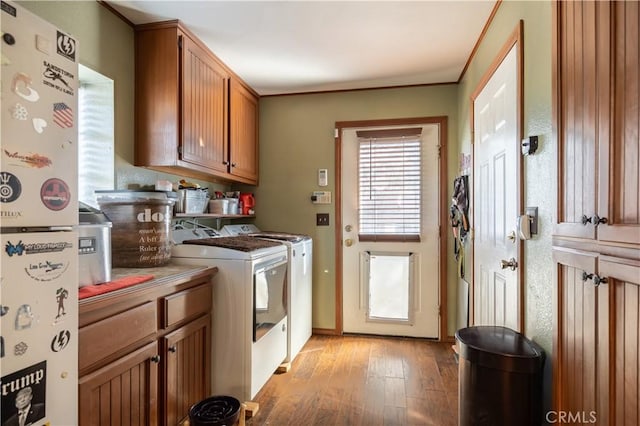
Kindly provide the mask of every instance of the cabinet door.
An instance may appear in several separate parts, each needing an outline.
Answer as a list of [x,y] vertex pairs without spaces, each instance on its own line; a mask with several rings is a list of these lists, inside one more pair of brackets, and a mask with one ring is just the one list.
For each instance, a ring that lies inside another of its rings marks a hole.
[[[609,305],[610,289],[608,284],[595,285],[592,277],[596,275],[597,254],[570,249],[553,248],[553,257],[556,264],[556,280],[557,286],[555,294],[553,366],[554,382],[553,386],[555,411],[560,412],[583,413],[587,416],[597,415],[598,425],[607,425],[609,406],[609,391],[608,387],[609,371]],[[583,277],[584,273],[594,275],[590,278]]]
[[81,426],[92,425],[101,425],[106,426],[119,424],[136,425],[157,425],[157,398],[158,368],[157,359],[158,351],[157,343],[153,342],[117,360],[95,372],[83,377],[79,381],[79,417]]
[[231,173],[236,176],[244,179],[246,183],[256,184],[258,177],[258,100],[253,94],[238,82],[232,79],[230,85],[231,98],[230,99],[230,139],[231,161]]
[[609,133],[609,143],[602,143],[599,148],[599,202],[598,215],[607,219],[607,223],[598,227],[598,239],[604,241],[640,244],[640,203],[639,199],[640,167],[640,116],[638,111],[640,107],[639,38],[640,9],[639,2],[613,2],[607,12],[611,13],[612,31],[611,42],[599,49],[605,51],[610,45],[612,73],[612,94],[611,129],[605,128]]
[[554,129],[558,143],[558,214],[554,234],[560,235],[595,239],[595,226],[583,221],[583,217],[590,218],[597,212],[596,188],[597,168],[596,149],[602,138],[608,142],[607,130],[598,126],[603,119],[602,125],[607,127],[609,118],[608,99],[609,76],[607,52],[596,54],[602,31],[601,24],[608,25],[607,8],[598,2],[554,2],[555,38],[553,93],[554,97]]
[[227,149],[228,131],[227,123],[228,77],[223,67],[205,50],[187,36],[182,34],[182,127],[181,160],[215,171],[226,173],[228,169],[228,163],[229,157]]
[[611,333],[608,346],[611,354],[611,383],[610,387],[611,391],[608,395],[611,408],[608,419],[598,415],[599,424],[622,425],[640,425],[640,380],[638,374],[640,370],[640,357],[638,351],[640,344],[640,261],[601,256],[599,260],[599,275],[606,278],[611,292],[610,299],[610,318],[609,322]]
[[188,416],[188,410],[194,404],[209,396],[210,391],[211,359],[210,315],[206,315],[178,329],[164,337],[163,347],[165,352],[166,383],[164,387],[165,395],[165,411],[166,425],[175,425]]

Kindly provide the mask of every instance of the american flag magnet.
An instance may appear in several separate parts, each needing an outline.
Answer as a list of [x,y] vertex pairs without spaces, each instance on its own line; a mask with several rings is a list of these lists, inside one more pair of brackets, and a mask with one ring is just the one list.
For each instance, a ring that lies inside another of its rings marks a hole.
[[73,110],[63,102],[59,102],[54,104],[53,109],[53,121],[59,126],[63,128],[69,128],[73,127]]

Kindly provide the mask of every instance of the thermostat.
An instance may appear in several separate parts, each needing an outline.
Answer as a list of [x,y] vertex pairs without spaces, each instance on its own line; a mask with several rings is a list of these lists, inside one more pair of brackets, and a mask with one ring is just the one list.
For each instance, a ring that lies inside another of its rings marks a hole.
[[327,186],[328,184],[328,170],[326,169],[319,169],[318,172],[318,186]]

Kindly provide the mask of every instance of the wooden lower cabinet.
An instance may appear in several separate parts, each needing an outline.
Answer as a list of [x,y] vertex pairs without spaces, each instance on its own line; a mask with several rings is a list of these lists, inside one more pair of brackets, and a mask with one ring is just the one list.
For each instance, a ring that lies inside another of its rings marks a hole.
[[211,315],[206,315],[170,333],[163,338],[162,346],[165,348],[164,365],[166,373],[164,377],[166,381],[163,387],[165,393],[164,416],[167,425],[174,425],[182,423],[188,416],[188,410],[195,403],[209,396],[209,385],[211,358],[210,354],[211,340],[210,330],[211,324]]
[[555,411],[581,420],[585,423],[594,423],[600,425],[640,425],[640,381],[638,377],[640,362],[638,351],[640,340],[640,261],[569,249],[555,248],[554,259],[557,265],[556,316],[554,390],[556,397]]
[[158,363],[151,360],[158,355],[158,343],[153,342],[131,353],[80,379],[79,383],[80,425],[112,425],[116,424],[139,425],[157,425],[157,403]]
[[[80,302],[79,360],[79,425],[84,426],[139,425],[162,425],[173,426],[183,423],[188,417],[188,411],[191,406],[210,395],[211,381],[211,337],[212,277],[217,268],[201,268],[196,270],[168,276],[133,290],[98,296]],[[94,346],[103,349],[95,351]]]

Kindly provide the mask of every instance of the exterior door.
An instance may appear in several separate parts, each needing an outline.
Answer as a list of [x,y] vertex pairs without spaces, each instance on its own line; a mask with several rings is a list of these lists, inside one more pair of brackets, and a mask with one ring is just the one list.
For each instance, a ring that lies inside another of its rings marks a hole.
[[[363,202],[360,198],[362,181],[359,177],[359,165],[362,153],[357,133],[363,129],[342,129],[341,186],[342,238],[343,332],[438,338],[439,332],[439,165],[440,124],[419,124],[404,127],[420,128],[421,162],[418,179],[420,183],[420,198],[416,216],[420,226],[419,240],[389,241],[382,238],[376,241],[363,237],[362,220]],[[383,130],[394,131],[388,127]]]
[[474,176],[473,180],[474,226],[474,309],[473,324],[478,325],[501,325],[520,331],[520,297],[518,264],[520,260],[518,254],[519,239],[515,231],[517,215],[519,211],[518,194],[519,189],[517,164],[519,160],[517,75],[518,69],[518,45],[515,44],[475,99],[473,104],[474,118]]

